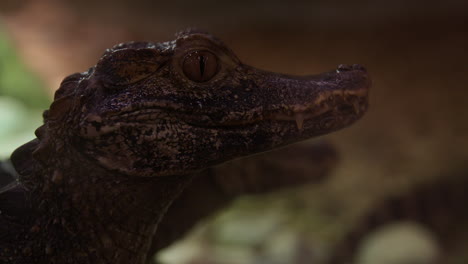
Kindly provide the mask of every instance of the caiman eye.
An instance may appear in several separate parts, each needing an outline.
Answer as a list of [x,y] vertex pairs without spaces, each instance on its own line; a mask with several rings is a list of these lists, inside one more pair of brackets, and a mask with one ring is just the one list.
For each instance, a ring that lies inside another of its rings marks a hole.
[[185,56],[182,67],[183,67],[183,71],[187,78],[195,82],[204,82],[208,81],[215,76],[218,71],[218,60],[216,56],[212,53],[208,51],[194,51]]

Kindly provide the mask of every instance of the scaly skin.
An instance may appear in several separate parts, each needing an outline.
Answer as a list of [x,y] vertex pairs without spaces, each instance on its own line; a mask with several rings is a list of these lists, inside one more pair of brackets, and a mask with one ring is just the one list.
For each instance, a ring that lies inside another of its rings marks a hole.
[[13,195],[20,196],[15,207],[22,208],[21,213],[8,213],[11,207],[3,205],[7,210],[0,217],[0,262],[21,264],[32,263],[144,263],[149,255],[152,242],[158,226],[170,205],[197,174],[208,168],[232,159],[270,150],[346,127],[361,117],[367,108],[367,97],[370,81],[366,72],[360,65],[340,66],[337,70],[316,76],[300,77],[288,76],[262,71],[243,64],[236,57],[223,43],[208,34],[196,32],[183,32],[173,41],[161,43],[130,43],[118,45],[107,51],[93,68],[86,72],[69,76],[62,83],[49,110],[44,113],[44,125],[36,130],[37,138],[16,150],[10,159],[20,176],[17,186],[2,194],[0,206]]

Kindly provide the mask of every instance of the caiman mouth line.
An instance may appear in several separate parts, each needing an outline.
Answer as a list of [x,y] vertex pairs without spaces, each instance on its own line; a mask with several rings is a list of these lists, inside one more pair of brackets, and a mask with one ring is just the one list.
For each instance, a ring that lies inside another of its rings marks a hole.
[[[313,106],[307,108],[301,107],[293,107],[293,110],[288,113],[279,113],[268,116],[267,119],[278,121],[294,121],[299,131],[303,131],[304,121],[316,119],[322,116],[336,116],[349,114],[350,115],[355,115],[357,120],[364,113],[367,107],[367,101],[364,99],[366,95],[364,90],[350,92],[348,91],[336,91],[327,96],[323,96],[319,98],[312,104]],[[345,97],[342,96],[346,93]]]
[[[122,124],[137,123],[150,123],[164,116],[174,116],[181,121],[195,127],[212,128],[229,128],[247,126],[265,121],[280,121],[295,122],[299,131],[303,130],[305,121],[316,119],[322,116],[335,116],[354,115],[357,120],[365,111],[367,107],[366,92],[364,89],[350,91],[344,90],[336,90],[328,93],[324,93],[311,103],[307,105],[287,106],[280,110],[261,110],[262,113],[257,114],[255,118],[247,119],[239,119],[223,120],[216,122],[210,118],[210,112],[198,113],[187,111],[181,111],[184,107],[168,102],[163,102],[147,103],[143,105],[128,107],[118,115],[111,115],[109,119],[115,124],[105,127],[109,128],[112,127],[119,128]],[[243,113],[237,113],[237,116],[249,116],[247,112]],[[92,116],[88,116],[87,121],[95,121]],[[104,129],[103,132],[105,133],[113,129]],[[125,120],[123,123],[119,120]]]

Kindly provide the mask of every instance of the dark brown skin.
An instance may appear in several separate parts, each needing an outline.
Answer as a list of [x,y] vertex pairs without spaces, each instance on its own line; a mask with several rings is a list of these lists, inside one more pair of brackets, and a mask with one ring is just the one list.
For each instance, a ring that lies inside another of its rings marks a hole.
[[[239,192],[234,185],[215,182],[218,176],[210,177],[204,170],[229,160],[269,150],[344,128],[360,118],[367,109],[367,98],[370,80],[362,66],[340,66],[337,70],[319,75],[306,77],[287,76],[259,70],[241,63],[223,43],[208,34],[195,32],[183,32],[173,41],[161,43],[130,43],[118,45],[106,52],[95,66],[86,72],[69,76],[62,83],[49,110],[44,113],[44,125],[36,130],[37,138],[16,150],[10,159],[19,175],[18,184],[2,194],[0,205],[7,204],[11,197],[19,197],[16,206],[23,209],[16,213],[8,205],[0,217],[0,223],[4,226],[0,234],[0,263],[144,263],[152,252],[173,241],[163,231],[176,227],[162,220],[169,207],[197,175],[201,173],[194,183],[197,188],[190,188],[198,198],[197,189],[218,190],[223,196]],[[240,192],[261,188],[268,180],[250,182],[240,176],[240,182],[246,183]],[[175,226],[183,211],[177,213],[177,201],[172,211]],[[166,228],[157,232],[159,223]],[[189,222],[196,222],[199,217],[194,216]],[[181,226],[180,234],[187,229]]]

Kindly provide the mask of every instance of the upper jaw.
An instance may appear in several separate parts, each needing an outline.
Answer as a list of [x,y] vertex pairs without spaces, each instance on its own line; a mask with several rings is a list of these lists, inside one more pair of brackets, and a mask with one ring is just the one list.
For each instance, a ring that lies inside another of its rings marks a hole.
[[[210,122],[210,127],[228,127],[249,125],[263,121],[294,121],[299,131],[303,129],[305,123],[309,121],[319,121],[320,117],[342,119],[342,128],[360,118],[366,111],[368,107],[368,94],[371,82],[366,70],[360,65],[355,64],[351,66],[345,65],[339,65],[336,70],[322,74],[305,77],[288,76],[265,72],[261,72],[263,76],[261,83],[253,93],[262,93],[254,96],[266,98],[262,106],[258,106],[242,111],[229,113],[217,122]],[[336,128],[341,128],[338,120]]]
[[314,120],[322,116],[333,116],[356,120],[360,118],[368,108],[368,94],[371,83],[370,77],[363,66],[356,64],[354,65],[339,65],[336,70],[322,74],[301,78],[290,77],[293,81],[288,80],[287,76],[279,79],[285,83],[281,86],[286,87],[285,95],[281,97],[287,99],[288,104],[282,104],[282,108],[270,111],[265,118],[280,121],[295,121],[298,129],[302,131],[304,122],[308,120]]
[[[277,121],[294,121],[298,130],[301,131],[304,129],[304,124],[309,121],[320,121],[321,118],[345,118],[350,121],[354,121],[360,118],[365,112],[367,110],[368,104],[366,99],[352,95],[346,97],[330,95],[328,100],[309,108],[297,107],[286,113],[279,112],[274,114],[269,115],[266,119]],[[343,122],[343,126],[348,125],[347,122]]]

